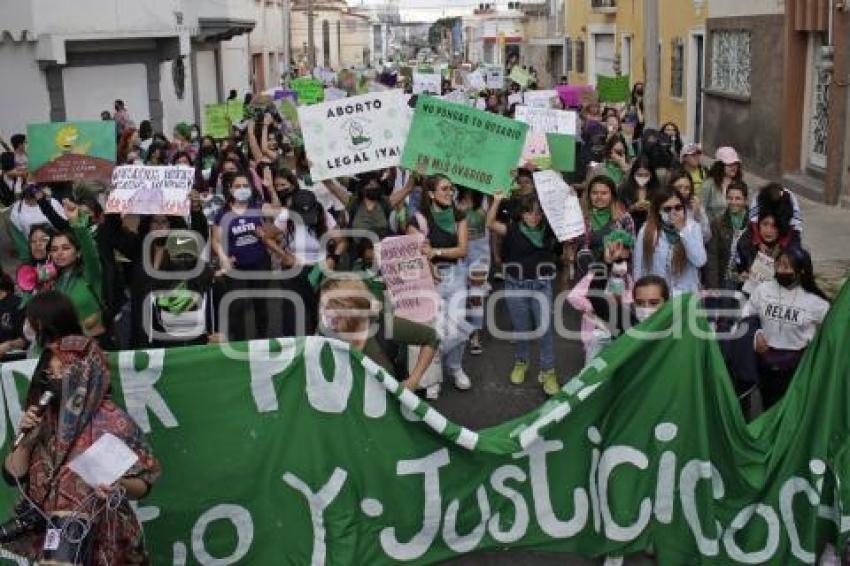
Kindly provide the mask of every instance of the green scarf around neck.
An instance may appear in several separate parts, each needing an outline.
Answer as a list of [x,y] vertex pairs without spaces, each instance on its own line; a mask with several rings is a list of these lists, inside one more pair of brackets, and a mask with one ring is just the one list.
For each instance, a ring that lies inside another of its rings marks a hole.
[[680,242],[681,236],[677,228],[674,226],[662,223],[661,227],[665,237],[668,242],[671,246],[676,244]]
[[590,223],[592,231],[597,231],[606,227],[612,221],[612,213],[610,208],[600,209],[595,209],[591,208],[590,213]]
[[452,206],[444,208],[436,205],[432,205],[431,210],[431,215],[436,225],[442,230],[448,233],[452,234],[456,233],[457,228],[455,218],[455,214]]
[[520,232],[537,248],[544,248],[544,241],[545,229],[542,223],[535,227],[529,227],[526,223],[521,221],[519,225]]
[[746,220],[746,211],[742,211],[737,213],[731,211],[727,211],[729,216],[731,226],[736,230],[740,230],[744,229]]

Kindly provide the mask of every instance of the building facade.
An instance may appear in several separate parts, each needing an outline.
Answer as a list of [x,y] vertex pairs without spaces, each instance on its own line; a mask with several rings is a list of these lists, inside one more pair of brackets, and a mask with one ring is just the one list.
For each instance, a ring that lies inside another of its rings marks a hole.
[[[352,10],[344,0],[316,0],[312,3],[313,13],[313,43],[315,64],[320,67],[335,69],[346,67],[369,65],[371,61],[372,23],[369,16],[359,11]],[[309,31],[310,27],[306,0],[293,0],[291,5],[290,24],[291,49],[296,64],[304,69],[309,68]]]
[[250,88],[249,75],[241,76],[237,70],[245,67],[246,53],[232,53],[226,46],[231,39],[250,32],[255,25],[251,10],[254,4],[240,0],[200,0],[186,3],[169,0],[149,0],[143,3],[121,0],[32,0],[28,2],[0,0],[4,17],[0,24],[0,67],[6,79],[0,82],[0,129],[4,132],[23,132],[29,122],[99,119],[101,111],[112,110],[114,99],[123,99],[136,123],[149,118],[156,129],[168,131],[179,121],[198,121],[203,103],[224,99],[228,87],[243,91]]

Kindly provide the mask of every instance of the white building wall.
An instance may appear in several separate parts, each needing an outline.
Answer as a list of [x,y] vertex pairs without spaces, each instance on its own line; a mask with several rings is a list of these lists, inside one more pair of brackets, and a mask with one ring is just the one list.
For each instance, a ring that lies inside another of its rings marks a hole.
[[225,99],[231,89],[236,89],[240,97],[251,90],[251,61],[247,37],[243,36],[238,36],[221,44],[221,60],[224,88],[223,94]]
[[15,43],[6,41],[0,43],[0,66],[4,79],[0,81],[0,132],[8,140],[13,133],[25,133],[27,122],[46,122],[50,121],[48,96],[45,75],[39,68],[35,60],[35,43]]
[[[214,51],[199,51],[197,54],[197,73],[198,95],[201,112],[203,115],[203,109],[206,104],[213,104],[218,103],[217,94],[215,59]],[[222,94],[226,98],[227,92]]]
[[172,62],[168,61],[160,64],[160,93],[163,106],[163,132],[170,137],[174,126],[180,122],[185,122],[190,124],[194,122],[193,96],[192,85],[191,68],[187,61],[184,61],[185,75],[185,85],[183,99],[177,99],[172,76]]
[[67,121],[84,120],[99,120],[101,111],[114,111],[114,100],[119,99],[124,101],[132,118],[137,124],[144,119],[148,119],[148,92],[145,66],[141,64],[123,64],[121,65],[105,65],[78,67],[67,67],[62,70],[64,87],[66,117]]

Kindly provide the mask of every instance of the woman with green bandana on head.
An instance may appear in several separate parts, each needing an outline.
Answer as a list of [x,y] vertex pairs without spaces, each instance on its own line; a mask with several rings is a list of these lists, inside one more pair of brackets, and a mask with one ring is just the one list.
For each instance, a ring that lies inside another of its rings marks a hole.
[[[540,371],[538,378],[548,396],[556,394],[560,387],[555,369],[553,316],[552,318],[553,282],[557,271],[555,263],[560,254],[554,234],[545,221],[540,204],[535,196],[527,195],[519,200],[519,217],[506,223],[497,220],[499,205],[505,194],[497,193],[487,215],[487,228],[503,237],[502,256],[504,267],[505,290],[512,293],[505,296],[514,332],[523,334],[544,332],[538,340],[540,351]],[[530,360],[530,339],[523,337],[516,337],[515,363],[510,377],[512,384],[524,383]]]
[[[408,235],[421,234],[425,236],[421,251],[432,263],[437,291],[441,298],[441,352],[444,375],[452,375],[456,389],[467,390],[471,388],[470,377],[462,370],[462,357],[467,336],[466,309],[466,276],[461,262],[468,254],[468,224],[464,213],[455,206],[454,199],[455,187],[449,179],[442,175],[436,175],[425,179],[419,214],[415,215],[408,227]],[[440,384],[429,386],[426,392],[427,398],[434,399],[439,396]]]

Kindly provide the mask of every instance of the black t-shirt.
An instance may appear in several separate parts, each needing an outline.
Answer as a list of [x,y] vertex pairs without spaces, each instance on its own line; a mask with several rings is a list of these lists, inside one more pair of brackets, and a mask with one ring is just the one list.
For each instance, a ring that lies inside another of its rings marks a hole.
[[24,310],[20,308],[20,297],[13,294],[9,294],[0,301],[0,343],[23,337]]

